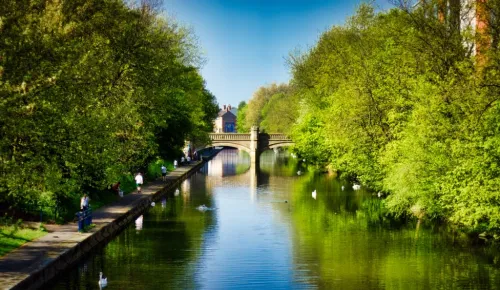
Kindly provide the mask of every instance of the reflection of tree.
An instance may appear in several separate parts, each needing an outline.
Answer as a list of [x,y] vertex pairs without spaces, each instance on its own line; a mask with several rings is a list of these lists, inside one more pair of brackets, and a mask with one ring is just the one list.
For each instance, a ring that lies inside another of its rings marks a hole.
[[[476,289],[493,287],[497,289],[500,281],[499,271],[481,261],[481,257],[453,247],[449,235],[444,232],[433,232],[428,229],[422,229],[416,239],[414,225],[401,226],[392,224],[389,220],[385,219],[380,200],[363,191],[340,190],[340,184],[335,180],[322,176],[309,175],[304,178],[296,179],[291,201],[293,205],[292,216],[294,233],[293,238],[293,255],[296,269],[306,274],[298,279],[324,289],[447,289],[463,288]],[[317,200],[312,199],[310,193],[313,189],[317,189]]]
[[260,156],[259,168],[261,173],[269,175],[278,176],[295,176],[299,168],[300,168],[297,159],[290,158],[288,152],[282,152],[276,153],[272,150],[267,150],[262,152]]
[[98,273],[102,270],[109,279],[109,284],[118,289],[197,289],[201,287],[195,277],[196,273],[193,269],[202,253],[203,243],[213,243],[213,241],[204,241],[207,236],[207,229],[213,230],[216,223],[216,210],[202,213],[194,209],[199,204],[204,204],[210,207],[214,207],[211,191],[206,185],[205,181],[207,177],[202,174],[196,174],[182,184],[180,197],[168,198],[164,207],[159,203],[143,215],[143,227],[141,231],[137,231],[133,223],[96,254],[82,265],[91,265],[82,278],[77,271],[72,271],[66,283],[56,285],[65,288],[81,288],[76,285],[94,285],[97,281]]
[[181,196],[177,198],[172,198],[167,201],[165,208],[158,206],[150,210],[144,217],[143,229],[139,234],[132,226],[127,229],[106,247],[106,254],[107,264],[116,264],[110,269],[117,269],[117,273],[109,273],[108,276],[114,275],[116,280],[134,282],[128,285],[123,285],[123,288],[138,288],[131,285],[149,288],[163,289],[167,288],[174,289],[192,289],[200,287],[195,284],[194,272],[189,269],[195,263],[201,252],[196,250],[202,248],[205,230],[215,224],[215,212],[200,213],[194,209],[195,205],[190,204],[194,196],[198,203],[212,206],[213,202],[203,183],[199,180],[206,178],[202,174],[193,177],[189,191],[190,199],[183,199],[182,195],[187,194],[181,191]]

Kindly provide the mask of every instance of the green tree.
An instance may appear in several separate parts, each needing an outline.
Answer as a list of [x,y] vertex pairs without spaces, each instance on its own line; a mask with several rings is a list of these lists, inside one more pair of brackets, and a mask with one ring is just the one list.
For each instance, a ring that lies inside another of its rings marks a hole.
[[214,96],[207,91],[198,70],[201,61],[189,31],[172,21],[146,2],[137,7],[130,7],[118,0],[74,1],[16,1],[4,0],[0,12],[0,99],[0,125],[2,138],[0,142],[0,203],[22,209],[28,204],[62,205],[70,211],[81,192],[103,189],[124,174],[142,168],[159,156],[172,158],[182,147],[187,138],[206,139],[217,109]]
[[237,132],[240,133],[247,133],[250,131],[250,127],[246,125],[246,117],[247,105],[245,101],[241,101],[238,106],[237,109]]

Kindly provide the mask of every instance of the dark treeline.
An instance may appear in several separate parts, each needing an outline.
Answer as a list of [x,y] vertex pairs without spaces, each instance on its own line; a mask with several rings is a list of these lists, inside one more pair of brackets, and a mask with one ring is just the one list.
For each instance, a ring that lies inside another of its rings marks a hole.
[[0,0],[0,149],[0,204],[20,209],[29,204],[42,204],[48,206],[70,207],[84,191],[104,189],[124,175],[143,169],[156,158],[171,159],[178,157],[186,139],[199,143],[206,142],[218,109],[215,98],[206,88],[198,69],[202,61],[192,34],[161,13],[158,4],[144,2],[136,3],[117,0],[78,0],[66,1]]
[[[481,1],[482,7],[475,6],[474,1],[451,1],[449,6],[446,1],[420,1],[418,5],[400,5],[392,10],[378,13],[369,5],[361,5],[357,13],[342,26],[335,26],[322,34],[315,46],[305,53],[290,54],[289,63],[293,75],[287,92],[272,93],[272,97],[258,99],[256,94],[248,104],[242,104],[245,117],[237,124],[243,128],[253,124],[265,126],[266,110],[260,109],[273,105],[268,111],[288,111],[281,130],[290,134],[296,143],[294,150],[310,163],[320,168],[329,168],[387,195],[385,206],[392,215],[447,221],[468,233],[492,235],[497,239],[500,232],[500,129],[499,26],[500,1]],[[481,31],[475,30],[470,16],[481,10],[492,16],[481,19],[488,25]],[[249,112],[256,106],[262,111]],[[269,91],[273,86],[259,89]],[[281,100],[273,104],[270,100]]]

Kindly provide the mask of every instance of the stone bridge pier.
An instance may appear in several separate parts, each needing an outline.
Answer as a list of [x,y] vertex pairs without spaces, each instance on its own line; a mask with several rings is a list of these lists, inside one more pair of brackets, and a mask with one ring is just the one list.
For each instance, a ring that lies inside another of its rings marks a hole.
[[253,164],[257,163],[259,159],[260,153],[266,150],[293,145],[294,143],[287,135],[279,133],[260,133],[258,126],[253,126],[249,134],[247,133],[214,133],[210,134],[211,143],[204,147],[209,147],[213,146],[215,147],[224,146],[236,148],[240,150],[243,150],[249,153],[252,165]]

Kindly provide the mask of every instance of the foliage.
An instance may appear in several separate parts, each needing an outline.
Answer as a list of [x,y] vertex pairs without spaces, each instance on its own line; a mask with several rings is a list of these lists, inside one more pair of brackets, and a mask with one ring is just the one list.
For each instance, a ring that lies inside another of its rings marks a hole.
[[64,210],[73,207],[81,192],[102,190],[125,175],[145,167],[159,156],[171,160],[179,153],[186,139],[205,143],[218,107],[214,97],[206,88],[197,68],[201,61],[189,31],[163,16],[144,1],[142,5],[133,8],[118,0],[74,1],[7,1],[2,2],[0,13],[0,118],[0,204],[21,208],[27,203],[48,206],[60,205]]
[[248,107],[245,101],[241,101],[238,106],[237,111],[237,132],[240,133],[249,133],[251,128],[247,125],[246,120],[246,114]]
[[[385,205],[391,215],[433,219],[444,219],[471,233],[500,233],[500,171],[499,106],[500,87],[498,72],[500,61],[498,24],[492,20],[486,35],[474,34],[470,26],[459,27],[459,18],[467,13],[456,9],[458,1],[450,2],[450,13],[440,16],[436,7],[439,1],[425,1],[416,6],[401,7],[378,13],[368,4],[361,5],[357,13],[342,26],[335,26],[323,33],[315,46],[305,53],[291,54],[288,60],[293,75],[290,85],[294,90],[286,94],[266,94],[264,89],[259,90],[248,105],[247,122],[259,123],[268,130],[280,121],[272,120],[266,113],[285,107],[292,108],[291,135],[296,145],[294,150],[309,163],[338,170],[343,175],[390,194]],[[482,46],[477,55],[473,55],[474,42],[491,38],[491,43]],[[492,1],[487,8],[489,13],[498,14],[500,8]]]
[[[286,106],[290,104],[293,100],[286,98],[291,92],[292,88],[286,84],[276,84],[274,83],[267,86],[263,86],[257,89],[239,117],[244,117],[245,119],[240,123],[246,132],[253,126],[257,126],[261,127],[261,131],[274,133],[275,132],[283,132],[288,129],[291,124],[293,118],[296,111],[296,106],[293,105],[287,108]],[[276,131],[270,131],[269,129],[278,130]],[[283,115],[279,115],[285,111],[286,111]]]

